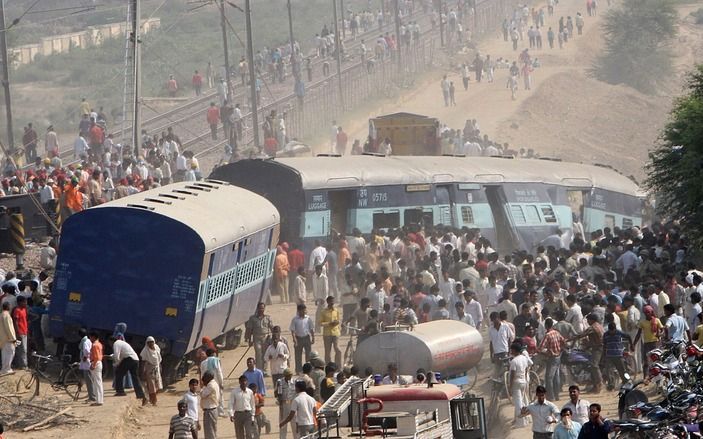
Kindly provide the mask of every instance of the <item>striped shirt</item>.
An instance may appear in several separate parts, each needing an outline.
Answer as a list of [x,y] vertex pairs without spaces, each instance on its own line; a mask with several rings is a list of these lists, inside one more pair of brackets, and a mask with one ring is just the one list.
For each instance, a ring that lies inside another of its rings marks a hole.
[[169,434],[173,434],[173,439],[192,439],[197,431],[195,422],[191,417],[187,416],[174,415],[171,419],[170,424]]
[[540,345],[540,350],[546,350],[548,355],[551,357],[559,357],[561,354],[562,347],[565,341],[559,332],[552,328],[546,334]]

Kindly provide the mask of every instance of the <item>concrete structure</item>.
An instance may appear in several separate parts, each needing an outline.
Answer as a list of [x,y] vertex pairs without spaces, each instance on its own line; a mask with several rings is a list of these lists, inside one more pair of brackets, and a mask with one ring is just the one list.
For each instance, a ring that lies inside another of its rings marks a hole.
[[[92,45],[100,45],[107,39],[119,37],[125,34],[127,27],[127,22],[118,22],[95,26],[89,26],[83,31],[46,37],[41,38],[40,43],[28,44],[9,49],[12,65],[16,67],[22,64],[32,63],[37,55],[48,56],[56,54],[65,53],[71,50],[78,48],[84,49]],[[142,34],[160,28],[160,18],[151,18],[147,20],[142,20]]]

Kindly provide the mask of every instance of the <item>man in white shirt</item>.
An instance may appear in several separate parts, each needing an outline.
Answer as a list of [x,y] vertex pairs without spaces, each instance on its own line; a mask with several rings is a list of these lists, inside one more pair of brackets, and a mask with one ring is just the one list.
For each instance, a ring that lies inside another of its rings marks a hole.
[[39,185],[40,189],[39,190],[40,202],[47,210],[48,206],[47,205],[50,200],[54,200],[54,193],[51,186],[47,185],[45,180],[43,178],[39,180]]
[[132,378],[134,391],[137,398],[142,400],[142,405],[146,405],[148,401],[143,391],[139,376],[139,357],[131,346],[126,341],[111,337],[110,339],[113,343],[113,360],[115,367],[115,382],[116,396],[126,396],[124,389],[124,377],[128,371]]
[[464,304],[461,302],[456,302],[454,307],[455,311],[455,315],[454,320],[457,320],[467,324],[473,327],[476,327],[475,321],[471,315],[464,312]]
[[327,255],[327,251],[325,247],[321,243],[318,239],[315,242],[315,247],[310,254],[308,271],[312,271],[316,269],[317,265],[323,264],[325,260]]
[[565,321],[573,326],[575,331],[580,334],[583,330],[583,317],[582,312],[580,306],[576,302],[576,297],[573,295],[568,295],[566,298],[566,302],[569,308],[566,313]]
[[176,168],[175,181],[179,182],[184,180],[187,169],[187,160],[185,156],[181,153],[179,153],[176,159]]
[[490,347],[491,358],[494,365],[494,378],[498,378],[502,377],[503,371],[503,359],[507,357],[509,353],[510,337],[510,330],[507,324],[502,323],[497,312],[492,312],[489,316],[492,325],[489,329]]
[[544,438],[551,437],[560,412],[558,408],[551,402],[546,400],[546,388],[540,385],[536,389],[536,401],[529,405],[521,409],[521,416],[526,416],[531,415],[533,426],[532,425],[533,437],[538,438]]
[[[224,378],[220,360],[216,355],[216,351],[210,347],[206,351],[207,358],[202,361],[199,366],[201,377],[208,372],[212,373],[214,379],[218,385],[219,389],[224,389]],[[224,404],[222,394],[220,394],[220,399],[218,407],[218,414],[224,416]]]
[[[459,275],[459,280],[463,282],[465,280],[469,280],[471,288],[476,288],[479,282],[480,276],[479,272],[474,268],[475,263],[476,262],[470,259],[467,262],[468,266],[460,270]],[[473,245],[470,242],[469,245]]]
[[454,303],[452,302],[456,288],[456,281],[448,276],[450,275],[447,270],[442,270],[442,274],[438,284],[440,292],[440,294],[451,307],[453,308]]
[[301,437],[314,432],[314,420],[317,414],[316,401],[306,393],[306,385],[304,381],[297,381],[295,384],[297,394],[291,404],[291,410],[287,417],[279,423],[279,428],[283,428],[287,423],[293,420],[295,421],[297,434],[296,437]]
[[56,259],[57,255],[56,250],[56,241],[52,238],[49,242],[47,246],[43,247],[40,252],[40,267],[44,270],[53,270],[56,265]]
[[274,387],[279,379],[283,378],[283,372],[288,368],[289,350],[287,346],[280,339],[280,326],[274,326],[272,330],[272,338],[271,343],[266,350],[264,356],[269,363]]
[[383,312],[383,308],[385,303],[386,295],[383,289],[383,282],[379,279],[375,280],[374,288],[368,294],[370,309],[375,310],[380,313],[379,314]]
[[199,420],[200,405],[200,401],[198,391],[199,380],[195,378],[189,379],[189,390],[184,394],[183,399],[187,405],[187,415],[194,420],[198,431],[201,427]]
[[89,147],[87,142],[83,136],[80,133],[74,142],[74,160],[88,155],[87,154]]
[[577,422],[583,426],[584,423],[589,421],[589,410],[590,402],[586,400],[580,399],[580,388],[576,385],[571,385],[569,388],[569,395],[570,401],[561,408],[569,408],[572,413],[572,421]]
[[497,284],[495,275],[488,275],[488,285],[485,289],[486,300],[487,308],[487,313],[495,310],[498,300],[501,296],[503,292],[503,287]]
[[518,429],[527,425],[527,420],[521,416],[522,407],[529,401],[526,394],[528,382],[528,370],[532,365],[532,361],[528,355],[521,354],[521,344],[514,343],[511,347],[511,351],[512,357],[509,368],[510,372],[510,377],[509,386],[513,401],[514,407],[514,426]]
[[234,423],[236,439],[250,439],[254,437],[255,426],[254,421],[256,403],[253,391],[248,388],[248,382],[246,377],[243,375],[239,377],[239,386],[233,389],[230,396],[230,421]]
[[480,329],[483,318],[483,311],[481,305],[475,298],[475,291],[466,291],[465,296],[466,301],[465,308],[466,312],[471,315],[475,323],[476,328]]

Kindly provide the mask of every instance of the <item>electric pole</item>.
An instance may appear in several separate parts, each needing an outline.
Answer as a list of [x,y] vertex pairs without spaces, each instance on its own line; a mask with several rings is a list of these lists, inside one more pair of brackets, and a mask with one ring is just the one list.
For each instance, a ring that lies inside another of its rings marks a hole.
[[397,56],[398,73],[401,74],[402,70],[402,63],[401,59],[402,47],[402,37],[400,34],[400,28],[399,5],[399,0],[394,0],[395,27],[396,36]]
[[443,4],[442,0],[438,0],[439,4],[439,19],[440,33],[441,47],[445,46],[444,30],[443,9]]
[[141,81],[141,71],[140,66],[141,62],[140,39],[140,15],[140,0],[131,0],[132,14],[132,36],[133,76],[133,115],[132,140],[134,146],[135,156],[138,157],[141,145],[141,99],[140,95]]
[[12,117],[12,109],[9,78],[9,64],[7,47],[6,34],[7,31],[5,22],[4,7],[5,0],[0,0],[0,23],[2,26],[2,30],[0,33],[0,50],[2,57],[2,82],[4,90],[5,105],[6,111],[6,124],[9,153],[12,154],[15,150]]
[[339,93],[340,103],[342,111],[345,109],[342,83],[341,72],[341,40],[338,27],[337,5],[336,0],[332,0],[333,8],[334,27],[335,39],[336,60],[337,68],[337,74]]
[[[225,73],[226,77],[225,79],[226,91],[225,96],[227,105],[232,106],[231,97],[231,75],[229,59],[228,41],[226,27],[226,18],[224,4],[224,0],[220,0],[220,6],[221,30],[222,34],[224,55]],[[234,144],[232,137],[232,132],[231,128],[229,133],[225,132],[224,136],[231,146]],[[223,121],[223,127],[228,126],[228,124]]]
[[[292,15],[292,11],[291,0],[287,0],[287,7],[289,27],[289,34],[291,54],[291,63],[292,67],[297,62],[297,58],[295,52],[294,39],[293,28]],[[293,69],[294,73],[297,71],[294,67]],[[296,79],[298,79],[297,77],[296,75]]]
[[254,146],[260,153],[261,149],[261,145],[259,137],[258,110],[258,105],[256,89],[256,81],[257,79],[255,73],[252,32],[251,11],[250,0],[245,0],[245,12],[247,39],[247,51],[248,65],[250,80],[250,95],[252,118],[253,130]]
[[342,31],[342,38],[346,40],[345,27],[345,17],[344,0],[340,0],[340,11],[341,15]]

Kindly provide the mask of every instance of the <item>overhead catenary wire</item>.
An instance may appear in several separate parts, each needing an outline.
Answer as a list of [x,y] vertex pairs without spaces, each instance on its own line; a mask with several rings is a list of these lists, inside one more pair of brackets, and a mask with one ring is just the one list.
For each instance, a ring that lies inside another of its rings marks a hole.
[[[128,6],[125,5],[116,6],[101,8],[99,10],[98,5],[93,9],[78,13],[74,13],[41,21],[32,22],[23,24],[19,24],[12,27],[12,29],[25,28],[39,25],[53,23],[65,19],[83,15],[91,13],[124,9]],[[1,32],[9,30],[9,29],[0,29],[0,33]]]

